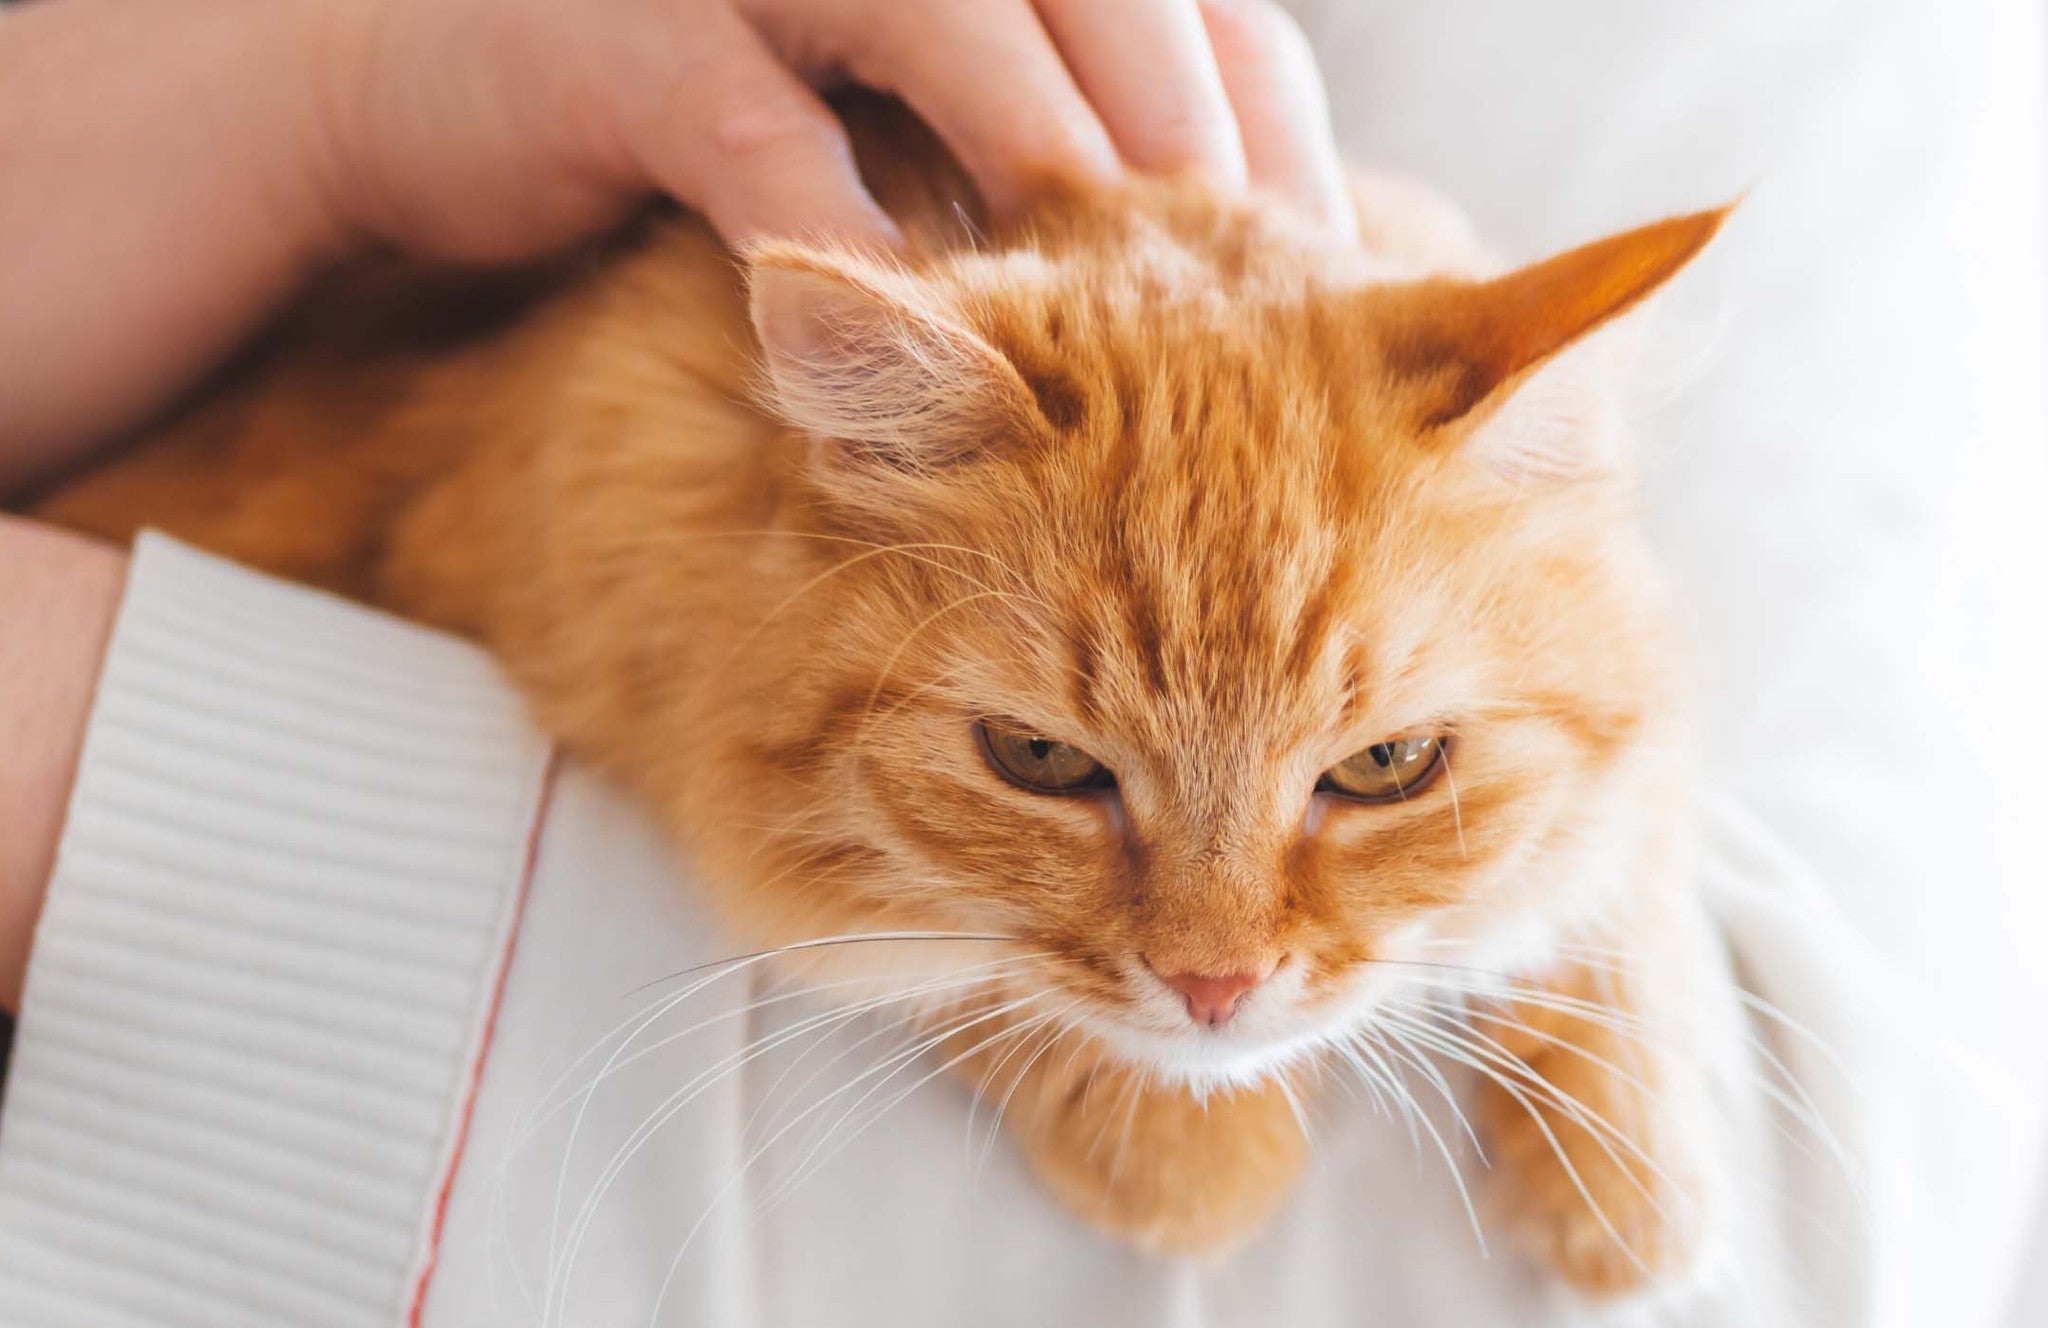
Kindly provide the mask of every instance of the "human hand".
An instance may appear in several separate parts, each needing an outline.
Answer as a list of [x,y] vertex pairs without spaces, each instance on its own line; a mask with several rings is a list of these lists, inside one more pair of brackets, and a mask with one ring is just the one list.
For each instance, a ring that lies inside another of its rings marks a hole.
[[0,516],[0,714],[0,1009],[18,1010],[29,948],[53,861],[101,662],[121,591],[127,559],[118,549],[44,526]]
[[371,241],[461,261],[512,261],[540,255],[621,218],[645,195],[665,191],[704,213],[726,239],[826,231],[887,243],[892,225],[860,186],[842,130],[814,90],[852,79],[901,96],[947,141],[998,213],[1019,207],[1045,179],[1100,180],[1124,171],[1204,171],[1226,189],[1262,185],[1343,234],[1353,227],[1313,58],[1294,24],[1267,0],[158,0],[70,0],[0,9],[0,291],[0,495],[54,471],[90,443],[134,424],[202,376],[275,306],[336,257]]
[[1291,200],[1319,222],[1348,231],[1351,221],[1316,67],[1298,28],[1265,0],[455,0],[316,0],[313,35],[322,101],[324,191],[343,229],[460,260],[525,258],[601,226],[658,189],[703,212],[729,242],[767,233],[826,231],[886,242],[893,227],[859,184],[845,134],[814,90],[850,81],[900,96],[935,129],[999,213],[1022,205],[1042,180],[1107,180],[1123,170],[1204,172],[1227,190],[1254,184]]

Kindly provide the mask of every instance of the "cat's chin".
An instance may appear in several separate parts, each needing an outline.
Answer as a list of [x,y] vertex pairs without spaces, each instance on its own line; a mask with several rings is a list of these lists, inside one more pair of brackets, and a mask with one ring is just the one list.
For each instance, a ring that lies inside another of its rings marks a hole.
[[1227,1031],[1191,1030],[1169,1035],[1110,1020],[1090,1020],[1093,1033],[1114,1055],[1163,1081],[1203,1091],[1252,1086],[1269,1080],[1273,1075],[1329,1041],[1323,1030],[1308,1030],[1283,1038],[1233,1035]]

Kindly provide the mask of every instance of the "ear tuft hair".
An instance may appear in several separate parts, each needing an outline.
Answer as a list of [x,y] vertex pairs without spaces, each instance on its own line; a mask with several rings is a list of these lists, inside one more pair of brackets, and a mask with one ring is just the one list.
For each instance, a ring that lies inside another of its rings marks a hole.
[[1036,412],[1031,395],[1012,364],[916,280],[869,261],[842,258],[795,246],[767,246],[750,253],[750,313],[768,374],[770,404],[788,423],[843,446],[840,451],[858,461],[917,471],[931,470],[973,455],[1001,433],[1029,425]]

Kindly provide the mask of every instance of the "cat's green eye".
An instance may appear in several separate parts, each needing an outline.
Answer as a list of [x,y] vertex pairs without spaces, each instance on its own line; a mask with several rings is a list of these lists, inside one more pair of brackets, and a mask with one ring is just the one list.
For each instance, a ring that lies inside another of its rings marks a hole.
[[976,725],[980,743],[991,769],[1010,782],[1031,792],[1046,794],[1075,794],[1112,787],[1115,781],[1109,770],[1077,747],[1037,735],[1030,730],[989,719]]
[[1358,802],[1379,803],[1400,801],[1416,795],[1435,781],[1443,771],[1447,738],[1441,734],[1399,734],[1362,750],[1324,772],[1316,788]]

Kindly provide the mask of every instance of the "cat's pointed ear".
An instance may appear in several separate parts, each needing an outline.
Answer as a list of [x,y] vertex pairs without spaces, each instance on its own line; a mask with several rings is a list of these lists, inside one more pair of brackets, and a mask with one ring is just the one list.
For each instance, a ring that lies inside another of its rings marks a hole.
[[1400,384],[1411,427],[1426,440],[1459,447],[1482,462],[1515,478],[1566,477],[1600,468],[1606,459],[1600,421],[1597,347],[1581,340],[1624,314],[1676,274],[1710,241],[1733,206],[1672,218],[1608,237],[1498,277],[1477,281],[1429,280],[1393,289],[1381,320],[1385,358]]
[[919,283],[879,264],[827,255],[798,246],[769,245],[748,254],[751,319],[763,352],[772,407],[786,421],[828,442],[849,461],[924,472],[971,455],[1005,431],[1026,426],[1035,415],[1034,399],[1010,361]]

